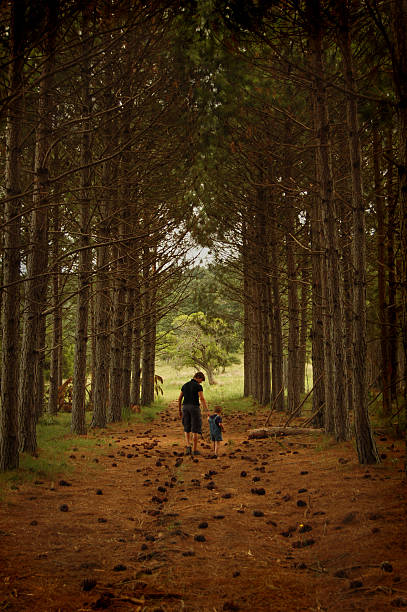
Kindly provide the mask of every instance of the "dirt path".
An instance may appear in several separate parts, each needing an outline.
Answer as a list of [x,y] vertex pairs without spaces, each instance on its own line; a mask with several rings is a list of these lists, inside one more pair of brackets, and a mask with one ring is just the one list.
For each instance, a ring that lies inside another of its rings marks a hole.
[[210,449],[204,440],[199,458],[182,457],[183,447],[179,423],[173,406],[152,424],[121,426],[99,435],[110,442],[100,442],[99,452],[80,454],[73,447],[70,460],[76,467],[70,478],[63,475],[54,483],[41,480],[12,492],[0,506],[0,609],[35,612],[92,610],[219,611],[369,610],[382,612],[407,607],[406,487],[401,481],[402,453],[401,442],[377,438],[381,453],[386,456],[379,467],[359,467],[351,444],[332,446],[323,451],[317,449],[320,440],[311,436],[248,441],[247,429],[264,424],[264,414],[226,416],[226,444],[219,459],[209,459]]

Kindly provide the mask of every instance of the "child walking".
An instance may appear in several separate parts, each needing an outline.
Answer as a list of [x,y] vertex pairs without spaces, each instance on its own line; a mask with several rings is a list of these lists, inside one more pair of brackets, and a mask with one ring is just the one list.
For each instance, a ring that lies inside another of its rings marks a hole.
[[214,453],[213,458],[217,458],[220,443],[222,440],[222,434],[225,430],[222,421],[222,415],[221,417],[222,407],[215,407],[215,413],[208,417],[210,432],[210,437],[213,444],[213,449]]

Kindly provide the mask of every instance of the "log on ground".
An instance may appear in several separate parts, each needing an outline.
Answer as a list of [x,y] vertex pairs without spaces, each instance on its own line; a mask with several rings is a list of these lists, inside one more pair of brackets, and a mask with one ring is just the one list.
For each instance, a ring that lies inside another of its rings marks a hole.
[[310,434],[319,433],[323,433],[323,429],[319,428],[289,427],[285,427],[283,426],[279,427],[271,427],[249,430],[249,439],[260,439],[270,437],[277,435],[285,435],[283,436],[291,435]]

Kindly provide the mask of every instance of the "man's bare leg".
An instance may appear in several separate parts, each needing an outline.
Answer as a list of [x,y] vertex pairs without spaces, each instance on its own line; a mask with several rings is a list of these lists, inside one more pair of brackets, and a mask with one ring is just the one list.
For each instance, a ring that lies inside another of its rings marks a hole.
[[195,452],[197,451],[198,439],[198,435],[197,433],[193,433],[193,451]]
[[[184,432],[185,436],[185,442],[187,449],[189,448],[187,447],[191,448],[191,433],[189,432]],[[187,451],[188,454],[188,450]]]

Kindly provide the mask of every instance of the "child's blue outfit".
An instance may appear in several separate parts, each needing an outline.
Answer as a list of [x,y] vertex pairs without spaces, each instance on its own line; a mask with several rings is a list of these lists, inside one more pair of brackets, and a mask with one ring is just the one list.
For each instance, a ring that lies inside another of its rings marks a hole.
[[209,421],[210,435],[211,441],[222,441],[222,431],[220,425],[222,422],[222,418],[219,414],[215,413],[209,417]]

